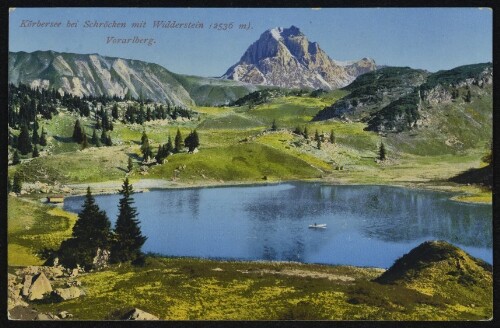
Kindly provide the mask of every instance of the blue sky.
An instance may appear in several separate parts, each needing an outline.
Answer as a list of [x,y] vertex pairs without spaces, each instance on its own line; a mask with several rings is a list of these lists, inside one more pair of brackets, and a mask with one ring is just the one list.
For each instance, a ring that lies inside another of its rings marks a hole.
[[[412,9],[408,8],[322,9],[268,9],[148,8],[18,8],[10,12],[9,51],[53,50],[63,52],[86,53],[98,53],[102,55],[135,59],[157,63],[176,73],[206,76],[220,76],[232,65],[238,61],[246,49],[266,30],[277,26],[286,27],[293,25],[298,26],[311,42],[318,42],[330,57],[337,60],[355,60],[367,57],[375,59],[378,64],[394,66],[407,66],[434,71],[453,68],[460,65],[492,61],[492,10],[485,8],[426,8]],[[84,28],[83,23],[87,20],[127,22],[129,27],[132,22],[146,21],[146,28]],[[22,20],[59,21],[66,25],[67,20],[78,21],[78,28],[34,28],[20,27]],[[154,29],[151,24],[155,20],[204,23],[204,29]],[[151,46],[134,44],[105,44],[108,36],[120,38],[138,37],[155,39],[156,43]],[[208,28],[211,23],[231,23],[236,26],[232,30],[216,31]],[[241,30],[237,27],[243,23],[251,23],[251,30]]]

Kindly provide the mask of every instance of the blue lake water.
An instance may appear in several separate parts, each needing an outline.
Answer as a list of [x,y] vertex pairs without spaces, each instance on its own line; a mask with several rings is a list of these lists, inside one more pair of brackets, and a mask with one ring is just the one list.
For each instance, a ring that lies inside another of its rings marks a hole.
[[[467,204],[449,200],[451,194],[447,193],[386,186],[334,186],[317,183],[294,182],[272,185],[158,190],[133,195],[143,234],[148,237],[142,251],[171,256],[182,256],[226,259],[296,261],[300,262],[381,267],[386,268],[392,265],[395,260],[426,240],[445,240],[465,250],[471,255],[492,263],[492,205]],[[96,195],[96,201],[100,208],[106,211],[112,223],[117,219],[119,195]],[[64,209],[78,213],[83,203],[83,197],[65,198]],[[308,224],[327,224],[327,229],[309,229]]]

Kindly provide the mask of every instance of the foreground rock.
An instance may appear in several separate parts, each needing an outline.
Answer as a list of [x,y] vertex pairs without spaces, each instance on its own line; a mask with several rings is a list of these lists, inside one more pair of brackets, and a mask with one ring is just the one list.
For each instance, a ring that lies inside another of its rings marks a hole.
[[127,313],[120,319],[125,320],[159,320],[159,318],[151,314],[137,308],[135,308]]
[[65,288],[57,288],[53,293],[55,297],[62,301],[73,299],[85,295],[83,291],[76,287],[72,286],[73,287]]
[[42,299],[48,294],[52,291],[52,287],[49,281],[43,272],[42,272],[32,278],[31,286],[29,287],[28,300],[32,301],[35,300]]
[[58,266],[29,266],[24,268],[16,270],[16,275],[22,277],[29,275],[34,276],[42,272],[43,272],[46,277],[50,280],[54,280],[63,276],[64,275],[63,268],[64,267]]
[[56,320],[60,320],[60,318],[58,316],[51,313],[39,313],[35,318],[34,320],[41,321],[46,321],[51,320],[49,321]]

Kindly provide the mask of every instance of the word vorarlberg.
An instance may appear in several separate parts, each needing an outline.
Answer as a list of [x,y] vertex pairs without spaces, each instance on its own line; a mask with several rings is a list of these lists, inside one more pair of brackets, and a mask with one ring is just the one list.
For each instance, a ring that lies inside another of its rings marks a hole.
[[153,38],[141,38],[137,36],[136,36],[129,38],[119,38],[111,36],[106,37],[106,43],[109,44],[144,44],[150,46],[151,46],[156,43],[155,39]]

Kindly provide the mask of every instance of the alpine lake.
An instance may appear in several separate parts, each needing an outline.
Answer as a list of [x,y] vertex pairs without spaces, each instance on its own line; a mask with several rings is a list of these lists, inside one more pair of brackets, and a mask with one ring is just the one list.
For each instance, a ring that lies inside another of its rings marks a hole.
[[[451,200],[452,193],[387,186],[341,185],[330,185],[306,182],[289,182],[279,184],[158,190],[133,194],[143,235],[148,236],[143,248],[143,252],[178,257],[197,257],[224,260],[252,260],[281,261],[388,268],[400,257],[421,243],[428,240],[442,240],[447,241],[463,249],[471,255],[491,263],[493,259],[492,206],[488,204],[470,204]],[[119,194],[94,196],[101,209],[105,210],[113,225],[118,213]],[[84,200],[83,196],[65,198],[64,209],[76,213],[81,209]],[[326,224],[326,228],[310,228],[315,224]]]

